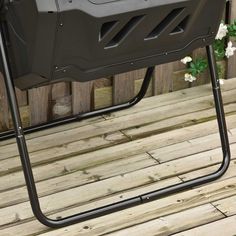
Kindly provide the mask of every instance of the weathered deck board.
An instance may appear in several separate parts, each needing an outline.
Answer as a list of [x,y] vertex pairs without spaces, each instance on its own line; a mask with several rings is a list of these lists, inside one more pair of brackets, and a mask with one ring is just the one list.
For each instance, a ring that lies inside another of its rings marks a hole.
[[[120,111],[103,116],[107,119],[111,119],[114,117],[118,117],[127,115],[156,108],[181,102],[186,101],[200,97],[209,96],[211,89],[209,84],[204,86],[196,87],[171,93],[149,98],[147,98],[141,102],[138,106],[132,107],[131,109]],[[29,134],[26,136],[28,140],[31,139],[43,136],[50,134],[57,133],[87,125],[88,124],[95,123],[101,121],[100,117],[96,117],[87,120],[83,120],[79,122],[71,123],[66,125],[53,128],[49,130],[45,130],[35,133]],[[222,91],[230,91],[228,90],[236,89],[236,85],[235,80],[228,80],[226,84],[222,87]],[[10,139],[0,143],[0,147],[10,143],[15,143],[15,139]]]
[[[107,235],[114,236],[118,236],[137,235],[141,232],[147,236],[153,236],[151,235],[160,236],[175,233],[183,230],[187,228],[191,228],[196,226],[224,218],[223,214],[218,211],[210,204],[206,204],[201,206],[177,213],[146,222],[142,224],[135,226],[119,231]],[[178,222],[178,224],[175,223]]]
[[[124,199],[213,172],[218,168],[222,157],[210,86],[206,85],[146,99],[136,106],[130,109],[117,112],[104,116],[62,126],[32,134],[27,136],[32,164],[43,211],[52,217],[65,216]],[[53,231],[42,225],[33,217],[30,207],[14,139],[5,141],[0,144],[0,235],[18,235],[22,236],[37,235],[51,236],[66,235],[141,235],[167,235],[171,234],[188,235],[196,232],[196,235],[207,235],[212,227],[218,229],[219,225],[228,225],[235,220],[236,210],[236,78],[226,82],[222,88],[224,100],[232,152],[232,164],[224,177],[212,183],[129,209]],[[236,233],[236,229],[232,228],[227,233]]]
[[194,229],[179,233],[174,235],[175,236],[182,236],[195,235],[207,236],[211,233],[209,232],[214,232],[214,236],[223,236],[221,235],[228,236],[234,236],[236,231],[236,226],[235,222],[236,220],[236,216],[232,216],[225,219],[219,220],[215,222],[205,225],[194,228]]
[[[63,139],[58,139],[59,133],[51,134],[28,141],[29,145],[29,151],[31,152],[61,145],[68,143],[77,141],[83,139],[90,138],[95,136],[126,129],[142,125],[142,127],[149,124],[154,122],[156,123],[162,121],[167,122],[167,119],[181,116],[181,115],[212,108],[212,99],[211,95],[206,97],[200,98],[195,100],[195,99],[181,103],[171,105],[135,113],[131,113],[128,115],[109,120],[102,121],[97,123],[84,126],[70,130],[66,130],[60,134],[63,135]],[[0,153],[0,158],[3,159],[17,155],[16,144],[9,144],[1,148]],[[226,104],[234,102],[235,99],[233,95],[236,93],[236,89],[225,93],[225,100]],[[192,121],[196,124],[198,115],[196,115],[196,121],[195,123],[193,119],[190,115],[190,118],[185,118],[185,121]],[[235,104],[229,107],[230,112],[235,111],[234,108]],[[131,135],[133,133],[127,131],[127,135]],[[168,125],[163,123],[165,124],[160,127],[162,128]],[[151,130],[153,130],[153,124],[151,124]],[[212,109],[212,116],[214,113]],[[173,119],[172,121],[172,127],[173,125]],[[179,122],[185,122],[180,120]],[[142,129],[141,134],[143,135]],[[160,126],[159,124],[156,126]]]

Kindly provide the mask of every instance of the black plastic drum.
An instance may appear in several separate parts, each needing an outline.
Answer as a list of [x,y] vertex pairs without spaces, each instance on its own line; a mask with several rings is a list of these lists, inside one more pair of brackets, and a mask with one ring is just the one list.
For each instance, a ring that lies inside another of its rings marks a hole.
[[8,40],[8,54],[15,83],[19,88],[24,89],[66,80],[87,81],[114,74],[177,60],[199,47],[208,45],[212,43],[217,32],[226,0],[17,0],[13,0],[9,5],[6,17],[7,22],[6,33]]

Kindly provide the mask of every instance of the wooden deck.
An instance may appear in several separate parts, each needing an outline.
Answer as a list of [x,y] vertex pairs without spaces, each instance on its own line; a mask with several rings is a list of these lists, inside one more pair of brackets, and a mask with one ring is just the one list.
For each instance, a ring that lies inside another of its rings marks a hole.
[[[43,211],[51,217],[62,217],[124,199],[159,188],[191,179],[211,172],[217,169],[222,158],[213,102],[209,84],[164,95],[144,99],[141,103],[130,109],[91,119],[32,134],[27,136],[30,153]],[[62,229],[52,230],[42,225],[33,217],[28,199],[19,159],[14,140],[8,140],[0,143],[0,235],[24,236],[29,235],[57,236],[98,235],[126,236],[153,235],[168,235],[172,234],[180,236],[191,235],[236,235],[236,79],[226,81],[222,87],[233,159],[230,169],[224,177],[218,181],[145,204],[71,226]]]

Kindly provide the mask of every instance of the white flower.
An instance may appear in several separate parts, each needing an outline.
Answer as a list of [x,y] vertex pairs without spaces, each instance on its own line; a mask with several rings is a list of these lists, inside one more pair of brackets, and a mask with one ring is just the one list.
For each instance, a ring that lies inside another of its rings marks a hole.
[[229,57],[234,55],[234,51],[236,50],[236,47],[233,47],[233,45],[231,41],[227,43],[229,44],[228,45],[226,49],[225,55],[228,59]]
[[219,79],[219,81],[220,85],[224,85],[224,79]]
[[197,78],[192,75],[188,73],[186,73],[185,76],[185,81],[190,82],[192,82],[196,80]]
[[226,25],[222,23],[221,23],[219,27],[218,34],[217,32],[216,38],[217,40],[221,40],[226,36],[228,32],[227,25]]
[[188,64],[186,63],[192,62],[192,58],[190,56],[186,56],[186,57],[181,60],[181,62],[184,64]]

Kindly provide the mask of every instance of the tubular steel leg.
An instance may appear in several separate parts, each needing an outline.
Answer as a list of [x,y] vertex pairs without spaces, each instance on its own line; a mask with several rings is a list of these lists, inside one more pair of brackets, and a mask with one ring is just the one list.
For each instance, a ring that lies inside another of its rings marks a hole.
[[[220,135],[222,144],[223,160],[221,166],[217,171],[211,174],[182,183],[174,185],[141,195],[109,205],[84,212],[64,218],[55,220],[54,219],[50,219],[43,214],[41,210],[36,188],[31,166],[28,152],[22,127],[18,108],[14,88],[12,82],[7,60],[6,57],[4,43],[2,35],[0,33],[0,46],[5,72],[5,83],[14,125],[18,147],[28,192],[30,201],[34,215],[41,223],[49,227],[56,228],[62,227],[93,218],[97,217],[116,211],[130,207],[174,193],[212,181],[222,176],[228,168],[230,161],[230,152],[224,113],[220,89],[216,71],[216,65],[212,46],[208,46],[207,50],[212,82],[214,96]],[[124,106],[130,106],[132,103],[129,103],[129,105],[117,106],[115,110],[118,110]],[[132,102],[136,103],[143,95],[138,97]],[[149,71],[151,73],[150,68]]]
[[[105,108],[104,108],[89,112],[73,116],[71,116],[54,120],[53,121],[37,125],[32,126],[27,128],[24,128],[24,132],[25,134],[34,132],[57,126],[64,124],[66,124],[72,122],[79,121],[86,118],[90,118],[95,116],[112,112],[128,108],[138,103],[145,95],[152,77],[155,67],[149,67],[146,72],[141,88],[138,94],[133,98],[127,102],[117,105]],[[15,137],[15,133],[13,129],[9,131],[3,132],[0,133],[0,141]]]

